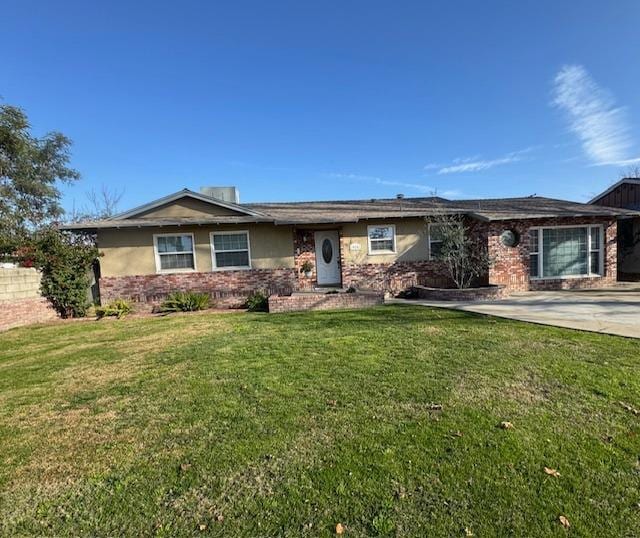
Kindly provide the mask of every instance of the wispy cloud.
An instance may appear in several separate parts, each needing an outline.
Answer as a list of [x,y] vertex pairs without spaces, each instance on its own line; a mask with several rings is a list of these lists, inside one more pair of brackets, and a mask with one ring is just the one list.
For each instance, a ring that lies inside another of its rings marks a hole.
[[569,128],[580,140],[584,152],[595,165],[603,165],[607,164],[622,165],[640,161],[640,159],[630,159],[629,153],[632,143],[625,108],[616,106],[613,96],[605,89],[599,86],[584,67],[580,65],[566,65],[560,69],[553,82],[553,105],[565,112],[569,122]]
[[424,166],[424,171],[437,170],[437,175],[448,174],[477,172],[520,161],[524,159],[526,154],[532,151],[534,147],[529,147],[522,150],[511,152],[501,157],[490,159],[484,159],[480,156],[454,159],[450,164],[443,164],[431,163]]
[[609,165],[614,166],[628,166],[635,165],[640,163],[640,157],[635,157],[637,158],[632,158],[628,159],[613,161],[605,161],[596,163],[592,166],[605,166]]
[[380,185],[393,186],[406,189],[410,191],[415,191],[421,194],[426,194],[430,196],[437,196],[451,199],[468,198],[478,198],[483,196],[473,196],[454,188],[450,189],[440,190],[436,187],[418,183],[391,180],[385,179],[375,176],[347,173],[325,173],[324,177],[345,180],[368,182]]
[[326,176],[331,178],[356,181],[364,181],[386,186],[392,186],[409,189],[422,193],[430,193],[435,190],[432,186],[416,183],[392,180],[385,179],[375,176],[364,175],[349,173],[327,173]]

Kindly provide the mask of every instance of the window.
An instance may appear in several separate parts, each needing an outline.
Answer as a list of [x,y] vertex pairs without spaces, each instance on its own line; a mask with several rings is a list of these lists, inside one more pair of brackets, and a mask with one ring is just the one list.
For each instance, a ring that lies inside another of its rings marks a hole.
[[250,268],[249,233],[246,231],[232,232],[215,232],[211,234],[212,250],[212,263],[214,269],[243,269]]
[[162,235],[154,235],[154,239],[156,256],[156,269],[158,272],[167,271],[184,271],[195,270],[195,260],[193,234],[164,234]]
[[395,225],[385,225],[383,226],[368,226],[368,232],[369,254],[395,253]]
[[600,265],[601,253],[601,228],[597,227],[590,227],[589,256],[589,261],[590,265],[589,269],[589,273],[598,275],[602,274]]
[[443,228],[447,224],[429,224],[428,227],[429,255],[429,260],[435,260],[439,259],[442,255],[443,242],[444,238],[443,232]]
[[540,276],[539,273],[539,229],[531,229],[530,232],[530,242],[529,246],[530,258],[530,276],[534,278]]
[[581,226],[579,227],[567,227],[535,228],[530,231],[530,276],[534,278],[556,278],[598,276],[603,274],[602,261],[602,236],[603,230],[601,226]]
[[588,273],[587,266],[587,228],[556,228],[542,230],[543,246],[543,276],[558,277],[584,275]]

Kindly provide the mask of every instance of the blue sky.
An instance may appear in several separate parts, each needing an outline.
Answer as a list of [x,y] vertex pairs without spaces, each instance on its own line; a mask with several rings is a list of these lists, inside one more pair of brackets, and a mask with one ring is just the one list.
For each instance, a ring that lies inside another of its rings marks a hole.
[[4,102],[25,107],[38,134],[57,129],[73,139],[73,164],[84,178],[65,192],[64,205],[83,205],[86,191],[107,184],[124,191],[123,210],[185,187],[196,189],[202,185],[238,185],[243,201],[296,200],[428,195],[433,190],[446,197],[494,197],[536,194],[585,201],[612,182],[640,156],[640,3],[636,1],[438,2],[310,1],[159,2],[46,2],[5,0],[2,9],[0,92]]

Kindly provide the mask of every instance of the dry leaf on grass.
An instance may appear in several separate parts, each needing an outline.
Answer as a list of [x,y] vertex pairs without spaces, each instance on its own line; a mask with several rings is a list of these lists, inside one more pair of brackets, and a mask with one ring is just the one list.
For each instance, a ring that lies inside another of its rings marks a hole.
[[640,410],[633,407],[628,404],[625,403],[621,401],[618,403],[626,410],[632,413],[637,416],[640,415]]
[[571,526],[569,520],[564,515],[560,515],[559,517],[559,521],[562,525],[563,527],[568,528]]
[[544,472],[548,475],[555,477],[559,477],[561,476],[559,472],[556,470],[552,468],[544,467]]
[[335,532],[336,534],[341,535],[343,534],[345,530],[344,526],[340,523],[337,523],[335,528]]

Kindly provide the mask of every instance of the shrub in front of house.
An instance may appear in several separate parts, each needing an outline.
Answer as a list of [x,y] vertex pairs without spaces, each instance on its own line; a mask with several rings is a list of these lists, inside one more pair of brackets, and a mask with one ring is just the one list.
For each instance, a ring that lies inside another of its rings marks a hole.
[[173,292],[162,302],[158,310],[163,313],[182,312],[187,312],[203,310],[210,307],[210,297],[207,293],[189,292]]
[[91,268],[99,253],[93,242],[92,238],[85,234],[73,234],[60,231],[53,227],[44,229],[38,231],[29,245],[21,251],[21,256],[42,273],[41,286],[41,292],[51,303],[57,312],[64,318],[81,317],[85,316],[90,303],[88,293],[91,283]]
[[262,291],[258,291],[251,294],[247,299],[245,303],[246,308],[251,312],[268,312],[268,295]]
[[124,299],[116,299],[105,305],[96,307],[95,312],[98,319],[105,317],[114,317],[121,319],[134,310],[131,301]]

